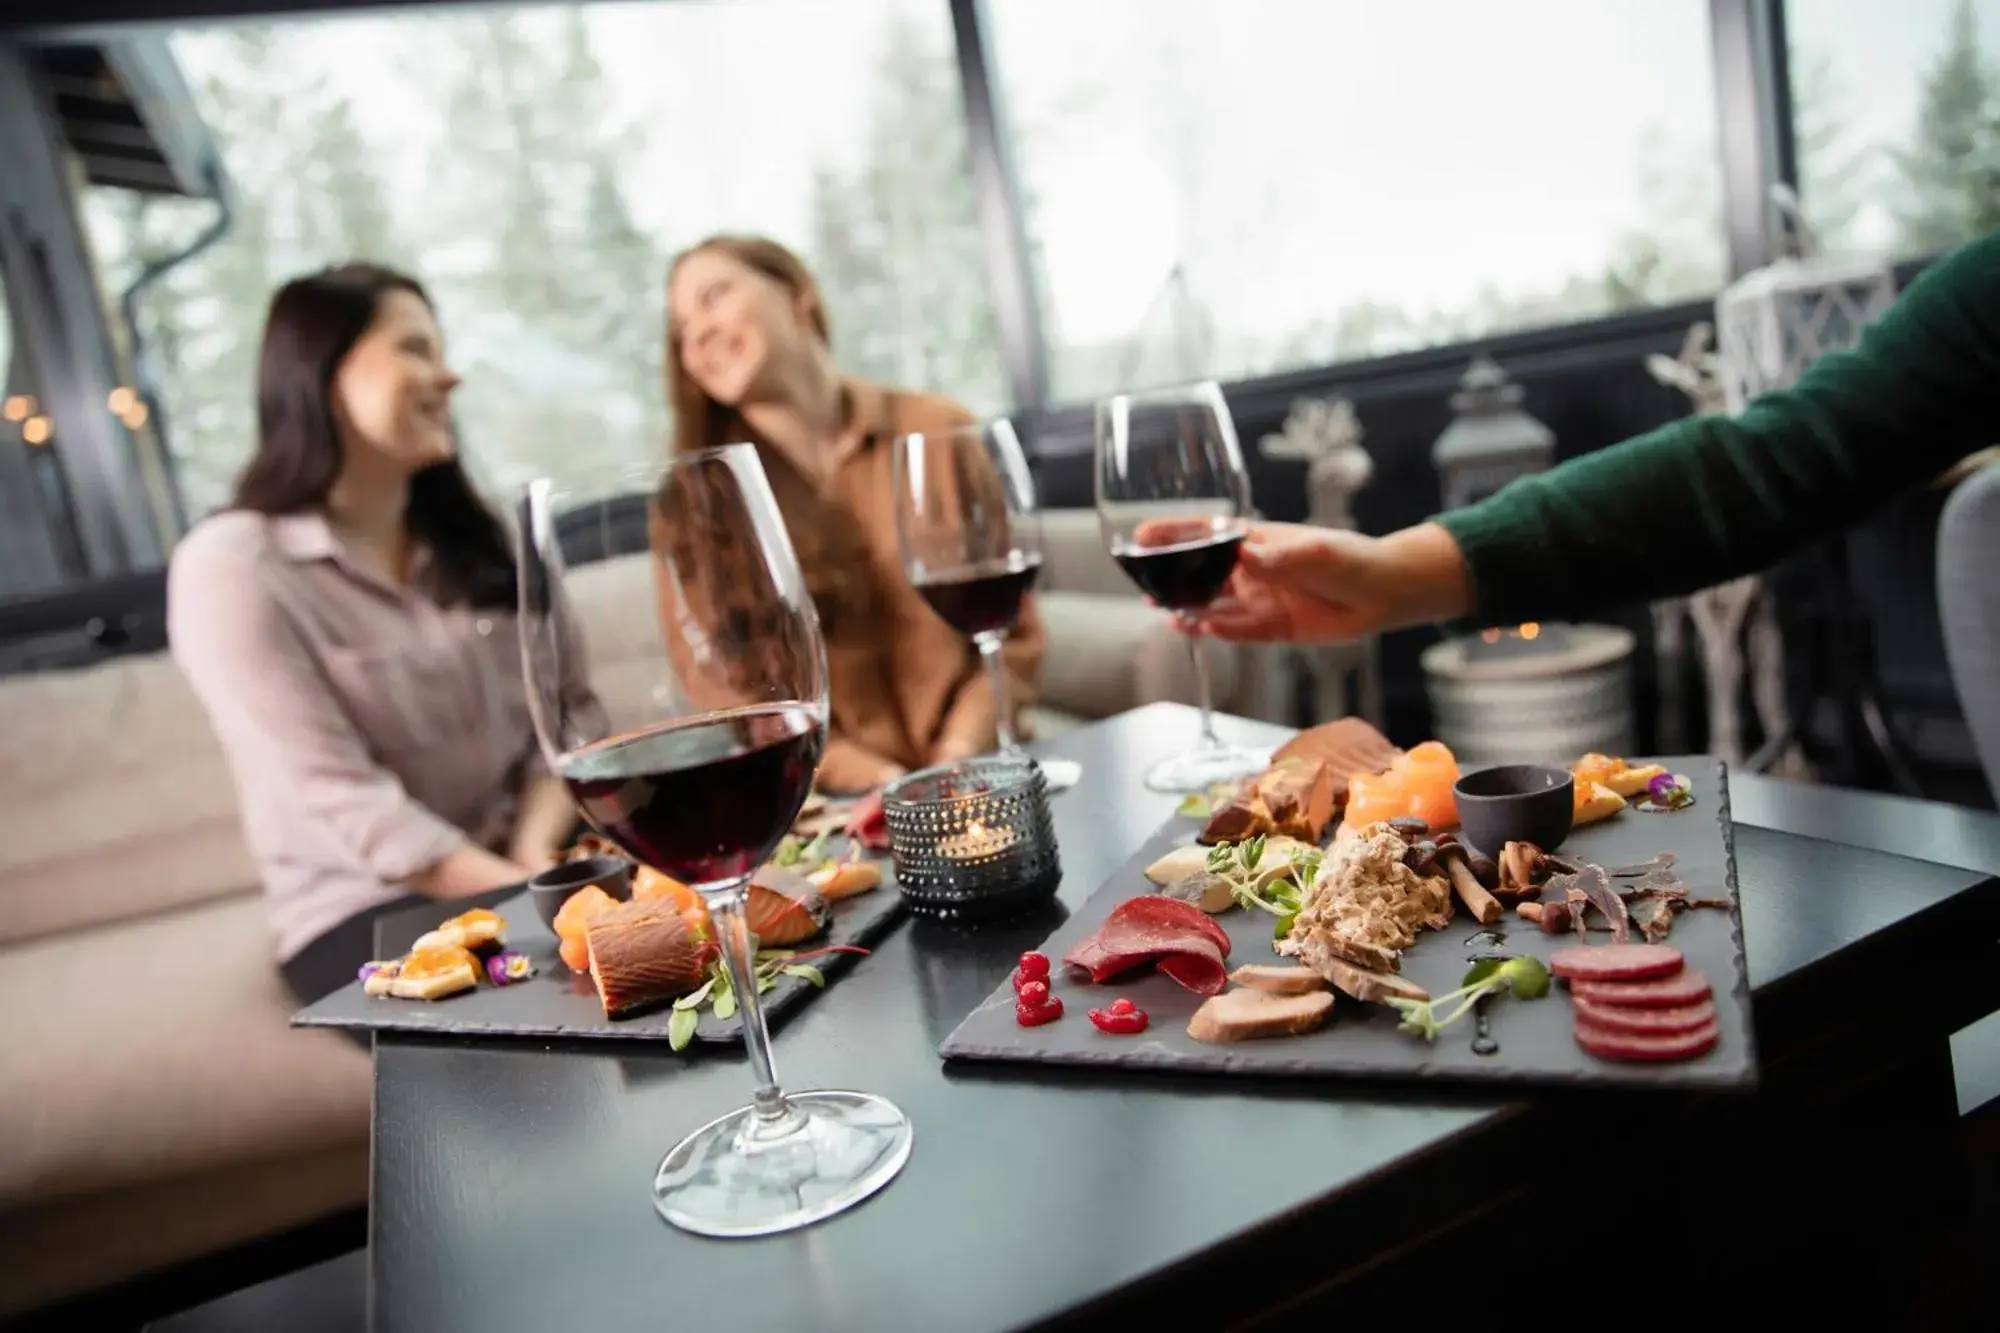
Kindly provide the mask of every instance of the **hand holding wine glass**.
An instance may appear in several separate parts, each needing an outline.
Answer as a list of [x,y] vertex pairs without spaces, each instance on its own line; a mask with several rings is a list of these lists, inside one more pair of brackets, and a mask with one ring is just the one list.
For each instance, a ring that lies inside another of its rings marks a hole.
[[1186,629],[1201,711],[1201,736],[1196,749],[1158,764],[1144,779],[1156,791],[1195,791],[1260,772],[1265,757],[1224,743],[1214,731],[1210,682],[1194,615],[1221,595],[1235,568],[1252,514],[1249,481],[1227,405],[1217,384],[1202,384],[1116,396],[1099,403],[1096,416],[1096,500],[1107,548],[1125,572],[1153,602],[1180,615]]
[[[792,825],[810,789],[825,738],[828,714],[827,667],[817,617],[755,448],[735,445],[680,455],[663,472],[607,478],[570,490],[545,480],[530,484],[520,513],[521,636],[532,713],[543,752],[592,826],[638,860],[699,890],[709,902],[757,1083],[753,1104],[697,1129],[666,1154],[653,1181],[654,1206],[668,1221],[699,1234],[746,1237],[794,1229],[839,1212],[887,1184],[908,1157],[912,1134],[907,1118],[885,1099],[849,1090],[784,1094],[777,1084],[744,912],[747,881]],[[605,704],[566,695],[564,660],[578,651],[583,636],[563,589],[569,577],[558,532],[565,527],[629,528],[635,507],[642,509],[665,649],[650,689],[626,689]]]

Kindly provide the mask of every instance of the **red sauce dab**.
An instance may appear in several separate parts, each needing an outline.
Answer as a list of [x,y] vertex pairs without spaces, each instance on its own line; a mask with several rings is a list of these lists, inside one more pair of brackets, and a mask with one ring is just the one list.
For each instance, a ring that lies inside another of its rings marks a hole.
[[1134,1035],[1145,1031],[1149,1024],[1149,1017],[1145,1011],[1136,1007],[1130,999],[1122,997],[1113,1002],[1109,1009],[1103,1010],[1094,1009],[1089,1011],[1089,1019],[1099,1030],[1112,1035]]

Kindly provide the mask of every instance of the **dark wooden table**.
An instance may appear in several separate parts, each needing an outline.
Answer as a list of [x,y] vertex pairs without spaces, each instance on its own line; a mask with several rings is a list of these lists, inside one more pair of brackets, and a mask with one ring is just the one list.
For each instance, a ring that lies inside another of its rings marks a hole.
[[[1082,762],[1086,779],[1055,804],[1065,875],[1058,907],[1036,922],[970,935],[913,921],[776,1033],[778,1072],[786,1087],[851,1086],[891,1096],[914,1118],[917,1146],[904,1176],[863,1207],[803,1233],[757,1241],[710,1241],[676,1232],[653,1214],[647,1188],[658,1158],[686,1130],[746,1101],[750,1081],[741,1055],[637,1054],[628,1047],[382,1037],[377,1045],[371,1243],[371,1325],[382,1333],[498,1329],[1006,1329],[1165,1317],[1168,1328],[1279,1326],[1372,1296],[1391,1302],[1437,1275],[1541,1261],[1550,1292],[1586,1293],[1606,1263],[1633,1279],[1657,1269],[1656,1303],[1709,1292],[1733,1250],[1743,1276],[1796,1288],[1805,1263],[1842,1272],[1841,1300],[1862,1290],[1841,1247],[1889,1267],[1886,1286],[1907,1293],[1921,1263],[1948,1276],[1953,1259],[1918,1222],[1954,1209],[1948,1034],[2000,1005],[2000,885],[1990,875],[2000,828],[1914,803],[1857,810],[1849,797],[1748,777],[1735,780],[1739,874],[1765,1081],[1754,1098],[1583,1098],[1527,1103],[1354,1087],[945,1066],[934,1047],[1066,910],[1080,904],[1170,812],[1175,799],[1144,791],[1136,775],[1195,735],[1191,710],[1159,704],[1057,739],[1044,750]],[[1590,1256],[1609,1234],[1658,1237],[1651,1253]],[[1272,745],[1282,730],[1223,718],[1230,739]],[[1702,1220],[1724,1243],[1692,1255],[1685,1231]],[[1453,1313],[1479,1313],[1476,1281]]]

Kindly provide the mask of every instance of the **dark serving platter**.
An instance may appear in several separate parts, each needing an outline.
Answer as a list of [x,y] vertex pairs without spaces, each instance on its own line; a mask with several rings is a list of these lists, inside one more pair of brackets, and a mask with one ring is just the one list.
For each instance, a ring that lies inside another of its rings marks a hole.
[[[669,1005],[616,1021],[606,1017],[589,977],[570,972],[557,955],[557,940],[543,924],[525,890],[493,906],[508,921],[508,947],[526,953],[537,967],[536,976],[508,987],[481,986],[435,1002],[366,996],[358,980],[294,1014],[293,1026],[407,1031],[462,1036],[573,1038],[668,1041]],[[834,903],[829,929],[821,936],[791,947],[803,952],[829,945],[869,946],[882,937],[902,914],[904,905],[886,856],[878,860],[885,880],[879,889]],[[435,908],[384,919],[377,933],[383,957],[399,956],[421,934],[464,908],[465,904],[439,902]],[[808,980],[783,974],[762,999],[767,1020],[773,1025],[819,990]],[[717,1019],[706,1004],[699,1010],[697,1041],[734,1045],[742,1040],[739,1018]],[[852,953],[829,953],[810,959],[829,983],[860,959]]]
[[[1487,1005],[1495,1054],[1473,1052],[1474,1022],[1469,1018],[1444,1031],[1433,1044],[1399,1031],[1394,1011],[1337,995],[1331,1021],[1314,1033],[1220,1045],[1197,1043],[1185,1030],[1202,998],[1147,966],[1102,986],[1072,980],[1059,962],[1071,945],[1094,932],[1119,903],[1152,890],[1142,869],[1172,849],[1193,842],[1201,821],[1176,816],[1040,947],[1055,965],[1052,989],[1067,1007],[1062,1020],[1031,1028],[1016,1024],[1012,983],[1004,983],[943,1041],[939,1052],[948,1059],[1058,1064],[1198,1073],[1482,1084],[1748,1090],[1758,1077],[1724,766],[1711,756],[1658,759],[1690,780],[1696,804],[1680,811],[1650,813],[1634,808],[1571,834],[1561,852],[1609,866],[1640,863],[1665,850],[1677,855],[1675,870],[1695,897],[1728,897],[1732,907],[1688,910],[1677,919],[1667,941],[1711,982],[1722,1038],[1709,1053],[1687,1062],[1662,1064],[1617,1063],[1594,1058],[1575,1045],[1567,986],[1558,980],[1541,1000],[1496,999]],[[1460,907],[1446,930],[1426,933],[1402,956],[1402,973],[1437,996],[1456,989],[1471,959],[1496,953],[1547,956],[1578,941],[1572,933],[1553,937],[1509,911],[1492,927],[1498,942]],[[1214,918],[1231,937],[1230,965],[1289,962],[1272,951],[1273,917],[1237,907]],[[1125,995],[1150,1014],[1149,1029],[1138,1036],[1110,1036],[1096,1030],[1085,1012]],[[1592,931],[1593,943],[1608,942],[1608,933]]]

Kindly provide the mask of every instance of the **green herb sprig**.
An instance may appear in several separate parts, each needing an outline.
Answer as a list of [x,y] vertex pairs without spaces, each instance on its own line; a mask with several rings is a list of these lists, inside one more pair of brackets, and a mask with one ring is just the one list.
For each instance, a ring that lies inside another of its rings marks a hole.
[[[1427,1000],[1392,998],[1387,1001],[1402,1017],[1399,1030],[1434,1041],[1442,1030],[1463,1018],[1481,1000],[1509,989],[1517,999],[1532,1000],[1546,996],[1551,984],[1549,970],[1540,960],[1525,955],[1503,959],[1485,959],[1475,964],[1465,973],[1459,990]],[[1456,1007],[1443,1017],[1438,1016],[1445,1007],[1456,1003]]]
[[1237,843],[1221,843],[1208,851],[1206,871],[1224,880],[1238,904],[1248,909],[1262,910],[1278,918],[1274,939],[1283,939],[1288,933],[1323,862],[1323,853],[1315,847],[1295,853],[1284,876],[1260,888],[1258,871],[1266,846],[1266,837],[1258,835]]
[[[698,989],[675,1000],[668,1025],[669,1048],[679,1052],[691,1042],[698,1026],[701,1009],[705,1004],[717,1019],[729,1019],[737,1013],[738,1003],[726,965],[720,958],[710,963],[709,979]],[[804,959],[831,953],[867,954],[867,949],[849,945],[833,945],[802,952],[785,949],[759,950],[755,956],[758,993],[770,991],[782,976],[794,976],[822,989],[826,980],[820,969]]]

